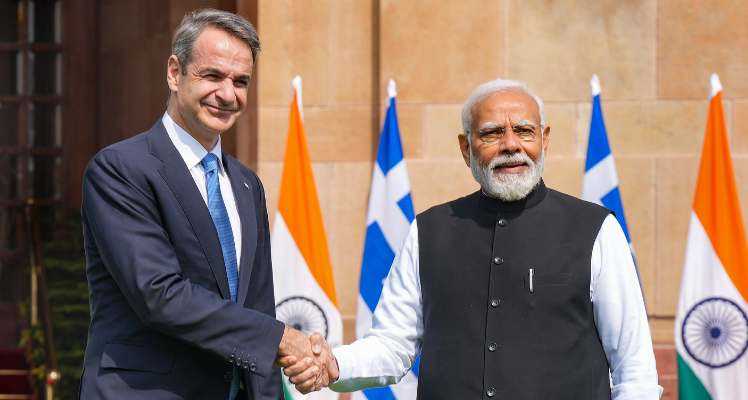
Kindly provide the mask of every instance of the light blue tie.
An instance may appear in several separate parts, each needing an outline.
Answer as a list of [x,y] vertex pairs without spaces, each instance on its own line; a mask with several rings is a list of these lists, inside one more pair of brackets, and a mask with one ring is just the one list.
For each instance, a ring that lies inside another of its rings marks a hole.
[[[213,221],[218,234],[219,240],[221,246],[231,299],[236,303],[237,297],[238,275],[236,253],[234,239],[228,214],[222,196],[219,183],[218,158],[215,154],[209,153],[200,161],[205,171],[208,205],[208,209]],[[234,367],[228,400],[232,400],[236,398],[240,385],[238,368]]]

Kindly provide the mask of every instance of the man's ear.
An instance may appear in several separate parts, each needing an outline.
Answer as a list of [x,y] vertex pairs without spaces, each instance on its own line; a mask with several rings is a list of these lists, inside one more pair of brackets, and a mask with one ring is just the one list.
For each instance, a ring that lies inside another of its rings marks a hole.
[[464,160],[464,161],[469,168],[470,166],[470,145],[467,138],[467,133],[463,133],[458,135],[459,146]]
[[182,71],[181,66],[178,59],[175,55],[171,55],[167,62],[167,83],[169,87],[170,91],[174,92],[178,91],[178,87],[180,80],[182,77]]
[[543,150],[547,152],[548,147],[550,139],[551,127],[549,126],[545,126],[542,133],[543,145]]

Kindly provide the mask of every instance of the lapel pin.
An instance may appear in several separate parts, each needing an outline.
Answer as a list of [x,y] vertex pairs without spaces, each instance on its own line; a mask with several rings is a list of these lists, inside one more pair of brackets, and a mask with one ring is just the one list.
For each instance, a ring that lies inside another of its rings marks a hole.
[[248,189],[249,189],[249,185],[245,182],[243,182],[244,186]]

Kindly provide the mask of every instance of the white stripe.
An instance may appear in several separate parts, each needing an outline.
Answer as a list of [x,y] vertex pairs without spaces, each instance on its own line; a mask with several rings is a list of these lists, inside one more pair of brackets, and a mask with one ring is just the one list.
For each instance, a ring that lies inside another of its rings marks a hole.
[[372,177],[371,189],[369,197],[366,226],[368,227],[371,223],[377,220],[387,201],[386,190],[386,179],[379,165],[375,161]]
[[583,180],[583,188],[582,199],[601,204],[601,199],[611,191],[617,187],[619,182],[616,171],[614,160],[611,153],[585,173]]
[[[312,300],[323,309],[328,322],[328,335],[327,340],[333,347],[342,344],[342,321],[339,311],[327,296],[311,273],[307,264],[288,228],[281,213],[279,211],[276,215],[272,234],[271,247],[275,296],[276,305],[289,296],[302,296]],[[306,395],[301,394],[291,385],[287,386],[295,399],[333,400],[339,398],[338,394],[328,389]]]
[[328,328],[328,341],[333,345],[342,344],[342,324],[340,312],[328,297],[314,277],[290,232],[281,213],[276,213],[272,236],[271,247],[275,296],[276,304],[291,296],[304,296],[316,302],[323,310],[327,318]]
[[390,170],[385,178],[377,163],[375,166],[372,178],[372,188],[369,200],[367,220],[367,228],[372,222],[377,222],[382,230],[391,250],[395,253],[399,250],[410,226],[410,222],[397,204],[399,200],[410,192],[407,177],[407,172],[405,168],[405,163],[402,161]]
[[391,199],[396,199],[396,201],[400,199],[411,192],[406,165],[404,159],[403,159],[390,169],[390,170],[387,174],[387,189]]
[[723,400],[740,398],[740,394],[748,393],[748,354],[745,354],[733,364],[725,367],[716,369],[708,367],[695,361],[686,351],[681,338],[682,323],[688,311],[698,302],[708,297],[717,296],[731,300],[748,312],[748,306],[726,272],[712,245],[710,240],[696,214],[692,211],[689,229],[681,287],[680,297],[675,324],[675,339],[677,351],[699,379],[710,394],[713,400]]

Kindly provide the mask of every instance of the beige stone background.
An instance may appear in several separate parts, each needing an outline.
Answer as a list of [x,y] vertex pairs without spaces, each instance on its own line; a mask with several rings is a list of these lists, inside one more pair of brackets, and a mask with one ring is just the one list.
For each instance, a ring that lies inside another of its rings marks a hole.
[[724,103],[744,217],[748,212],[748,1],[646,0],[624,1],[478,0],[440,1],[386,0],[338,0],[292,1],[260,0],[258,26],[264,49],[259,65],[259,173],[265,185],[271,214],[275,213],[285,145],[291,77],[299,73],[304,79],[305,124],[348,341],[353,335],[367,201],[376,140],[386,99],[385,84],[390,77],[397,79],[400,123],[416,212],[468,193],[477,187],[461,159],[456,142],[461,104],[475,85],[498,76],[526,81],[544,100],[552,133],[545,178],[550,187],[575,195],[580,195],[590,111],[589,79],[594,72],[601,78],[603,110],[611,146],[617,163],[625,209],[639,263],[666,399],[674,396],[673,318],[677,301],[689,216],[706,119],[709,73],[719,72],[724,88]]

